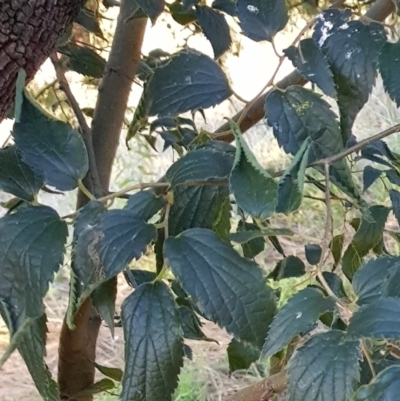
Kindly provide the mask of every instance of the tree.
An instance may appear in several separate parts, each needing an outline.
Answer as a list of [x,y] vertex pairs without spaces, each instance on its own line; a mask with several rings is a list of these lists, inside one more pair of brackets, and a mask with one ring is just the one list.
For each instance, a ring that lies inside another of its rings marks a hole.
[[[385,232],[398,241],[398,233],[384,229],[390,210],[400,221],[399,157],[382,139],[400,130],[399,124],[359,142],[351,132],[356,116],[368,100],[379,71],[388,94],[397,105],[400,98],[397,71],[400,47],[388,39],[389,26],[382,23],[396,8],[392,0],[377,0],[364,17],[339,1],[312,18],[279,60],[279,67],[257,97],[214,133],[202,131],[184,113],[202,111],[223,102],[234,94],[218,61],[187,47],[171,56],[160,51],[141,57],[141,48],[148,17],[154,24],[166,6],[177,23],[199,27],[211,42],[216,60],[231,48],[231,36],[225,15],[234,15],[245,35],[256,41],[271,41],[288,23],[288,6],[281,0],[192,2],[122,1],[112,47],[107,63],[91,48],[76,42],[70,23],[74,19],[87,30],[101,37],[96,9],[79,8],[81,2],[37,1],[38,11],[15,1],[1,4],[1,17],[8,19],[7,31],[1,31],[1,60],[7,60],[0,79],[0,120],[14,103],[13,144],[0,150],[0,189],[13,195],[6,215],[0,219],[0,312],[10,331],[10,344],[0,361],[0,367],[16,349],[24,359],[40,394],[46,400],[91,400],[97,391],[112,388],[115,381],[122,380],[121,400],[170,400],[178,381],[185,354],[184,338],[204,339],[198,315],[218,324],[234,336],[227,350],[232,369],[244,369],[259,358],[274,358],[282,370],[232,396],[228,401],[267,400],[287,389],[290,401],[393,399],[398,390],[400,324],[398,276],[400,258],[387,247]],[[143,82],[143,93],[128,130],[127,143],[141,134],[150,141],[158,134],[180,157],[157,183],[134,184],[115,193],[109,193],[110,173],[120,135],[131,85],[135,79]],[[278,237],[292,235],[291,227],[277,227],[274,216],[295,213],[301,208],[305,189],[311,185],[323,192],[326,209],[326,227],[319,244],[305,244],[306,261],[285,253]],[[46,342],[46,312],[42,301],[64,257],[67,242],[72,244],[70,300],[60,339],[58,384],[53,380],[44,361]],[[117,275],[122,274],[134,289],[124,302],[120,315],[126,343],[124,372],[97,366],[109,379],[94,383],[96,339],[102,319],[113,331]],[[57,73],[58,82],[79,124],[77,128],[50,115],[34,101],[25,86],[49,54]],[[242,136],[245,131],[264,117],[280,146],[293,157],[285,172],[268,173],[258,163]],[[90,128],[64,75],[66,68],[102,80]],[[37,202],[37,193],[50,188],[63,192],[80,188],[75,214],[62,217],[52,208]],[[384,180],[392,206],[368,204],[356,182],[354,164],[359,158],[376,164],[363,166],[363,191],[379,179]],[[332,202],[339,202],[358,215],[350,222],[356,231],[349,244],[345,244],[343,230],[334,236]],[[291,276],[314,282],[296,293],[280,308],[271,283]],[[268,240],[283,256],[268,278],[253,260]],[[151,247],[155,252],[154,273],[130,269],[131,261],[140,258]],[[286,56],[297,69],[280,83],[274,79]],[[28,26],[40,27],[21,44],[17,32],[21,18]],[[122,209],[111,208],[108,201],[131,193]],[[328,96],[338,104],[339,116],[330,109]],[[67,221],[73,224],[72,239],[68,240]],[[303,88],[308,79],[317,89]],[[40,59],[32,57],[35,42]],[[232,243],[240,244],[241,253],[233,248]],[[46,32],[37,44],[38,32]]]

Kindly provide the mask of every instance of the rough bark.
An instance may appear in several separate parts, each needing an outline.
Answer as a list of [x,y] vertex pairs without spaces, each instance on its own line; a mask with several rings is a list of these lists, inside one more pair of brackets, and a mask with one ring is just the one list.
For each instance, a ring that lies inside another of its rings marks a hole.
[[57,40],[77,14],[84,0],[0,0],[0,122],[4,119],[14,100],[17,75],[20,68],[24,68],[26,72],[28,81],[33,78],[40,67],[54,49]]
[[[137,19],[127,22],[126,18],[133,14],[132,2],[122,0],[120,12],[108,62],[99,89],[99,93],[92,123],[92,139],[97,169],[103,194],[108,192],[112,167],[118,145],[129,95],[141,54],[141,50],[147,19]],[[95,374],[93,362],[96,356],[96,343],[101,321],[88,298],[78,312],[74,322],[76,327],[72,332],[64,320],[60,339],[58,373],[58,381],[62,398],[71,401],[92,401],[91,395],[81,396],[77,394],[93,383]],[[79,192],[77,207],[81,207],[88,201],[83,194]]]

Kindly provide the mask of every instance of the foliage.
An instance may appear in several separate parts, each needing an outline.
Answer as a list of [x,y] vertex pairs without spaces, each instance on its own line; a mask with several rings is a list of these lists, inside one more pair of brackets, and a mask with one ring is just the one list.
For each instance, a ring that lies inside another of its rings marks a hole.
[[[46,313],[43,299],[64,258],[66,244],[72,244],[70,299],[67,320],[71,330],[79,307],[88,297],[113,332],[115,324],[114,278],[122,273],[133,290],[122,305],[121,322],[125,340],[125,367],[122,371],[96,365],[105,378],[84,391],[93,394],[114,388],[116,382],[122,382],[122,401],[169,401],[174,394],[186,356],[190,355],[185,339],[211,341],[202,331],[202,318],[217,323],[233,337],[227,349],[230,371],[248,368],[260,358],[276,358],[287,370],[288,394],[291,401],[391,399],[398,391],[398,343],[400,339],[400,257],[389,248],[384,233],[390,211],[400,222],[400,157],[381,139],[398,129],[360,143],[351,132],[356,116],[367,101],[379,71],[386,90],[394,102],[400,103],[400,80],[397,73],[400,43],[390,43],[384,25],[360,18],[348,8],[323,10],[285,52],[277,68],[287,56],[303,77],[320,87],[316,90],[296,85],[284,89],[274,85],[266,98],[264,108],[266,122],[280,146],[293,158],[283,173],[264,169],[252,153],[239,127],[247,108],[237,122],[229,120],[236,147],[220,141],[220,136],[199,129],[193,115],[220,104],[234,94],[225,71],[217,60],[230,51],[232,41],[230,16],[234,15],[244,35],[255,41],[273,41],[276,34],[285,28],[289,18],[287,3],[282,0],[217,0],[210,4],[186,0],[166,5],[176,22],[203,32],[215,51],[213,59],[193,49],[183,48],[171,55],[160,50],[143,57],[136,79],[143,83],[143,93],[128,130],[127,141],[145,138],[152,147],[158,138],[178,156],[160,182],[134,186],[96,200],[82,182],[94,167],[83,131],[46,113],[23,87],[17,88],[16,117],[12,133],[13,144],[0,150],[0,188],[16,198],[0,221],[0,312],[10,331],[10,343],[0,365],[18,348],[44,400],[59,401],[61,397],[45,363]],[[305,240],[305,258],[287,254],[278,237],[296,234],[296,227],[283,227],[279,216],[301,212],[306,189],[312,187],[321,192],[326,208],[326,231],[312,243]],[[93,48],[78,46],[72,39],[58,46],[66,61],[62,67],[96,79],[102,76],[106,62]],[[49,191],[47,185],[64,192],[79,188],[91,200],[72,216],[60,217],[52,207],[39,203],[39,191]],[[154,25],[166,9],[164,0],[142,0],[133,2],[136,10],[127,22],[147,15]],[[316,281],[293,294],[281,308],[275,283],[295,276],[308,283],[311,277]],[[267,275],[255,259],[269,241],[283,257]],[[383,180],[392,206],[369,203],[364,194],[378,180]],[[95,12],[81,12],[76,22],[101,39],[103,34]],[[331,202],[343,204],[343,217],[356,231],[349,239],[344,224],[333,231]],[[147,253],[154,257],[153,272],[134,270],[130,263]],[[134,190],[142,189],[129,196],[124,208],[115,208],[106,202]],[[363,158],[363,188],[359,188],[354,165]],[[68,240],[67,223],[72,218],[72,240]],[[332,109],[329,102],[337,102],[339,116]],[[400,233],[391,231],[392,237],[399,241]],[[357,160],[350,154],[361,150]],[[309,29],[313,35],[302,38]]]

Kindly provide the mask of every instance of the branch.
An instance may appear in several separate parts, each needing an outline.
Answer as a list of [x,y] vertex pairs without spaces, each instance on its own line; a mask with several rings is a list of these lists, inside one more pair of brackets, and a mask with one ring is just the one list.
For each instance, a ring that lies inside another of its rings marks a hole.
[[[232,118],[236,122],[241,119],[239,126],[242,133],[243,133],[252,127],[265,117],[264,107],[266,98],[271,91],[268,91],[258,98],[245,113],[246,106]],[[395,11],[395,3],[391,0],[377,0],[371,8],[367,11],[366,16],[372,20],[383,22],[389,15]],[[295,70],[275,85],[280,89],[284,90],[293,85],[305,85],[308,81],[305,79]],[[218,139],[227,142],[231,142],[235,139],[230,131],[229,121],[220,126],[214,133],[225,133],[224,135],[218,136]],[[240,117],[244,114],[244,117]]]
[[267,401],[271,399],[274,395],[282,393],[286,389],[287,385],[286,371],[282,371],[261,381],[244,388],[240,390],[236,393],[226,398],[225,401]]
[[[134,2],[123,0],[121,6],[111,50],[100,86],[92,124],[92,136],[94,156],[98,170],[99,179],[101,186],[101,195],[107,194],[110,181],[111,171],[119,140],[131,87],[141,56],[141,51],[147,19],[136,19],[130,22],[125,21],[135,10]],[[96,357],[96,346],[101,320],[93,306],[89,296],[84,302],[75,316],[74,322],[75,330],[70,330],[64,318],[60,339],[58,371],[58,379],[61,396],[66,399],[71,399],[93,383],[95,372],[93,363]],[[77,209],[83,207],[88,199],[79,191],[78,196]],[[79,398],[81,401],[92,401],[93,395],[89,395]],[[117,290],[116,280],[114,280],[114,298]]]
[[96,197],[101,196],[101,185],[97,168],[92,139],[91,131],[89,127],[78,103],[70,88],[70,86],[65,76],[65,73],[61,62],[56,53],[55,52],[51,54],[50,58],[54,66],[60,89],[65,93],[67,100],[75,115],[78,121],[83,139],[87,150],[89,162],[89,168],[88,175],[90,178],[90,188]]

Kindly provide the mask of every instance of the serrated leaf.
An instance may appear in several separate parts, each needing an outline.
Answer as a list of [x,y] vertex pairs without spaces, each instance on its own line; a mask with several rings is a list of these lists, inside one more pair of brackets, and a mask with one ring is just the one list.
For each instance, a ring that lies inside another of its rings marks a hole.
[[164,255],[174,274],[205,316],[218,324],[234,335],[237,339],[261,346],[264,341],[268,326],[271,321],[275,311],[276,303],[272,290],[266,285],[261,269],[253,262],[242,257],[227,244],[221,241],[212,231],[204,229],[189,229],[176,238],[169,237],[164,244]]
[[392,189],[389,192],[390,197],[392,205],[393,214],[395,215],[396,219],[399,223],[400,225],[400,192],[396,190]]
[[145,106],[148,116],[174,116],[189,111],[194,111],[200,109],[205,109],[217,105],[230,97],[232,93],[227,78],[222,70],[217,63],[207,56],[196,51],[192,50],[182,50],[178,54],[171,58],[170,62],[163,66],[155,69],[154,72],[146,85],[145,94]]
[[396,298],[382,298],[374,300],[372,303],[362,305],[352,316],[348,327],[347,336],[350,338],[360,338],[364,337],[378,340],[383,339],[400,340],[400,299]]
[[292,277],[302,277],[305,273],[305,265],[301,259],[295,256],[291,255],[278,262],[273,271],[269,274],[268,278],[275,280],[279,280]]
[[104,378],[90,385],[82,391],[77,394],[77,397],[83,397],[89,395],[94,395],[102,393],[111,390],[115,388],[115,383],[111,380],[107,378]]
[[164,0],[128,0],[135,5],[139,5],[139,6],[143,11],[145,15],[149,17],[153,25],[154,25],[157,19],[161,14],[164,10],[165,2]]
[[375,168],[371,166],[366,166],[363,171],[363,192],[365,192],[369,187],[373,185],[376,180],[380,177],[383,171]]
[[231,128],[235,137],[237,149],[234,164],[230,178],[230,187],[238,205],[241,209],[253,217],[262,221],[268,218],[274,213],[277,202],[277,183],[259,164],[252,153],[244,140],[237,124],[231,121]]
[[99,23],[99,19],[95,12],[89,9],[85,8],[81,8],[81,9],[78,15],[75,19],[74,22],[78,24],[84,28],[88,31],[94,34],[103,39],[104,39],[104,36]]
[[13,135],[17,150],[21,155],[23,160],[32,170],[37,175],[42,178],[44,182],[62,191],[71,190],[77,187],[78,181],[84,178],[88,170],[88,158],[85,146],[81,136],[78,131],[74,129],[68,124],[54,119],[43,111],[35,104],[24,95],[21,113],[20,121],[15,123],[13,129]]
[[351,242],[343,255],[342,264],[342,271],[351,282],[354,275],[360,266],[363,258],[367,255],[369,251],[377,245],[381,238],[387,217],[388,217],[389,209],[381,205],[374,205],[369,208],[369,213],[374,220],[374,222],[370,222],[363,216],[359,227]]
[[387,177],[390,182],[390,183],[395,185],[400,186],[400,176],[398,172],[396,170],[392,169],[393,170],[387,170],[386,173]]
[[357,304],[361,306],[367,304],[374,303],[377,299],[381,298],[384,293],[388,277],[392,268],[396,265],[400,265],[400,259],[387,256],[384,256],[379,258],[370,260],[361,267],[354,276],[352,284],[354,291],[358,298]]
[[[243,256],[247,258],[253,258],[263,251],[265,246],[265,239],[261,236],[254,238],[247,240],[247,238],[242,238],[245,240],[241,244],[243,252]],[[259,231],[259,227],[256,224],[244,222],[243,220],[240,220],[237,229],[237,233],[230,234],[229,239],[234,242],[234,237],[232,240],[232,235],[235,236],[235,234],[242,232],[246,233],[250,231]]]
[[322,400],[328,396],[331,400],[349,400],[360,379],[359,368],[359,362],[361,355],[359,341],[355,341],[345,340],[343,331],[333,330],[321,334],[317,334],[300,347],[292,358],[289,363],[288,378],[289,401],[317,401]]
[[166,198],[162,195],[157,195],[154,190],[144,190],[136,193],[130,196],[126,205],[124,209],[130,210],[136,214],[140,216],[147,221],[161,210],[167,203]]
[[352,399],[354,401],[391,401],[397,399],[400,392],[400,366],[390,366],[379,373],[373,380],[370,384],[362,386],[356,393]]
[[310,265],[316,265],[320,262],[322,253],[322,249],[320,245],[314,244],[306,244],[305,247],[305,255],[307,260]]
[[221,215],[221,211],[227,204],[227,200],[229,205],[229,192],[227,186],[198,186],[192,187],[186,186],[178,187],[174,188],[174,202],[170,209],[169,222],[169,229],[170,235],[175,236],[187,229],[196,227],[213,229],[216,223],[225,222],[229,228],[230,222],[229,217],[229,213]]
[[232,373],[238,370],[246,370],[255,362],[259,359],[260,354],[260,350],[252,345],[241,342],[233,338],[229,344],[227,349],[229,368],[229,372]]
[[328,62],[324,55],[313,39],[307,38],[300,41],[298,47],[292,46],[283,51],[285,54],[293,64],[294,67],[297,68],[301,75],[318,86],[326,95],[336,99],[336,90],[334,82],[333,75]]
[[117,275],[134,259],[139,259],[146,250],[149,243],[156,239],[156,230],[154,226],[146,223],[141,217],[129,210],[112,210],[103,214],[97,224],[86,229],[79,234],[76,245],[73,251],[73,256],[72,269],[80,284],[81,290],[81,295],[78,304],[102,283]]
[[236,2],[232,0],[214,0],[211,6],[212,8],[220,10],[233,17],[236,17],[237,15]]
[[309,143],[311,142],[307,138],[303,143],[293,159],[291,163],[284,173],[279,182],[278,193],[278,200],[276,208],[276,213],[281,213],[288,214],[297,210],[298,210],[302,202],[305,174],[309,158],[309,154],[310,148]]
[[[309,163],[335,155],[344,150],[344,145],[336,116],[327,102],[314,92],[299,86],[290,86],[285,92],[277,89],[270,92],[266,99],[265,108],[268,125],[273,128],[273,132],[280,146],[288,153],[295,155],[299,150],[306,139],[310,139]],[[345,159],[341,159],[330,166],[330,176],[332,181],[342,190],[356,200],[360,200],[360,195],[354,183],[351,172]]]
[[0,149],[0,189],[5,192],[7,192],[29,202],[33,201],[36,195],[43,185],[43,181],[36,175],[32,171],[27,164],[22,161],[20,155],[17,153],[15,145]]
[[23,334],[19,342],[18,349],[25,362],[37,389],[44,401],[59,401],[61,400],[57,384],[52,378],[49,369],[44,360],[46,353],[46,333],[47,329],[46,324],[46,315],[43,315],[32,322]]
[[397,73],[400,63],[400,42],[395,43],[391,43],[387,42],[383,46],[379,55],[379,70],[381,74],[385,90],[398,107],[400,106],[400,81]]
[[25,317],[35,318],[42,316],[43,312],[42,300],[48,291],[48,286],[63,260],[65,242],[68,234],[66,224],[60,218],[55,210],[46,206],[23,205],[14,213],[6,215],[0,219],[0,258],[1,262],[0,271],[0,299],[6,307],[11,317],[11,332],[15,333]]
[[202,325],[200,320],[193,310],[185,305],[179,307],[180,320],[183,332],[183,337],[189,339],[193,340],[197,340],[214,341],[207,337],[201,329]]
[[125,300],[122,306],[122,320],[125,342],[125,368],[122,383],[121,401],[141,401],[148,400],[171,401],[171,395],[177,386],[179,372],[183,362],[183,343],[181,329],[175,302],[169,290],[163,282],[157,282],[153,284],[147,283],[140,286]]
[[325,297],[321,290],[314,288],[307,288],[302,290],[289,299],[287,303],[279,310],[272,323],[265,342],[262,353],[264,357],[270,357],[290,343],[293,337],[313,326],[318,319],[324,312],[335,310],[335,299],[331,297]]
[[117,284],[115,279],[110,279],[101,284],[98,288],[95,289],[91,295],[91,299],[94,307],[97,311],[101,318],[106,324],[109,328],[111,332],[112,337],[114,337],[114,331],[115,305],[117,290]]
[[176,162],[167,170],[165,178],[168,183],[172,186],[183,184],[190,181],[220,181],[228,177],[232,168],[233,162],[231,155],[209,149],[198,149],[190,152]]
[[194,10],[192,9],[184,10],[183,6],[181,2],[177,0],[171,4],[167,3],[167,7],[169,8],[172,18],[177,22],[182,25],[185,26],[195,21],[196,21],[196,14]]
[[220,13],[207,6],[204,5],[200,6],[196,6],[196,13],[198,20],[198,22],[204,34],[211,44],[214,52],[214,58],[217,59],[220,57],[229,49],[232,42],[230,32],[229,26],[224,16]]
[[254,228],[248,231],[239,231],[235,233],[231,233],[229,237],[231,241],[241,244],[245,243],[257,238],[269,236],[278,236],[282,235],[287,236],[292,236],[294,232],[289,229],[285,228],[275,228],[271,227],[260,229],[253,229],[258,226],[253,225],[249,226]]
[[114,380],[119,382],[122,380],[123,372],[122,370],[118,368],[105,366],[94,363],[94,365],[103,375],[108,377]]
[[286,3],[282,0],[237,0],[237,15],[239,19],[240,25],[243,31],[244,35],[257,42],[266,40],[271,42],[276,33],[282,30],[286,25],[288,21],[288,12],[286,7]]
[[350,14],[348,10],[329,9],[322,12],[318,17],[313,38],[326,56],[331,66],[336,86],[341,119],[341,129],[344,144],[350,138],[353,124],[358,113],[367,101],[375,82],[379,51],[386,40],[386,35],[382,25],[374,22],[367,24],[360,21],[349,21]]
[[102,78],[106,64],[106,60],[104,59],[91,48],[84,46],[79,46],[72,43],[68,43],[68,45],[56,49],[61,53],[67,57],[65,65],[68,69],[76,72],[85,76],[96,78]]
[[333,267],[336,268],[338,265],[341,259],[342,252],[344,243],[344,234],[341,234],[334,236],[330,242],[329,247],[330,250],[334,259],[334,263]]
[[[331,272],[325,271],[322,274],[325,280],[329,287],[336,296],[340,299],[347,298],[347,295],[345,290],[344,287],[342,279],[336,274]],[[320,281],[319,278],[318,281]]]

